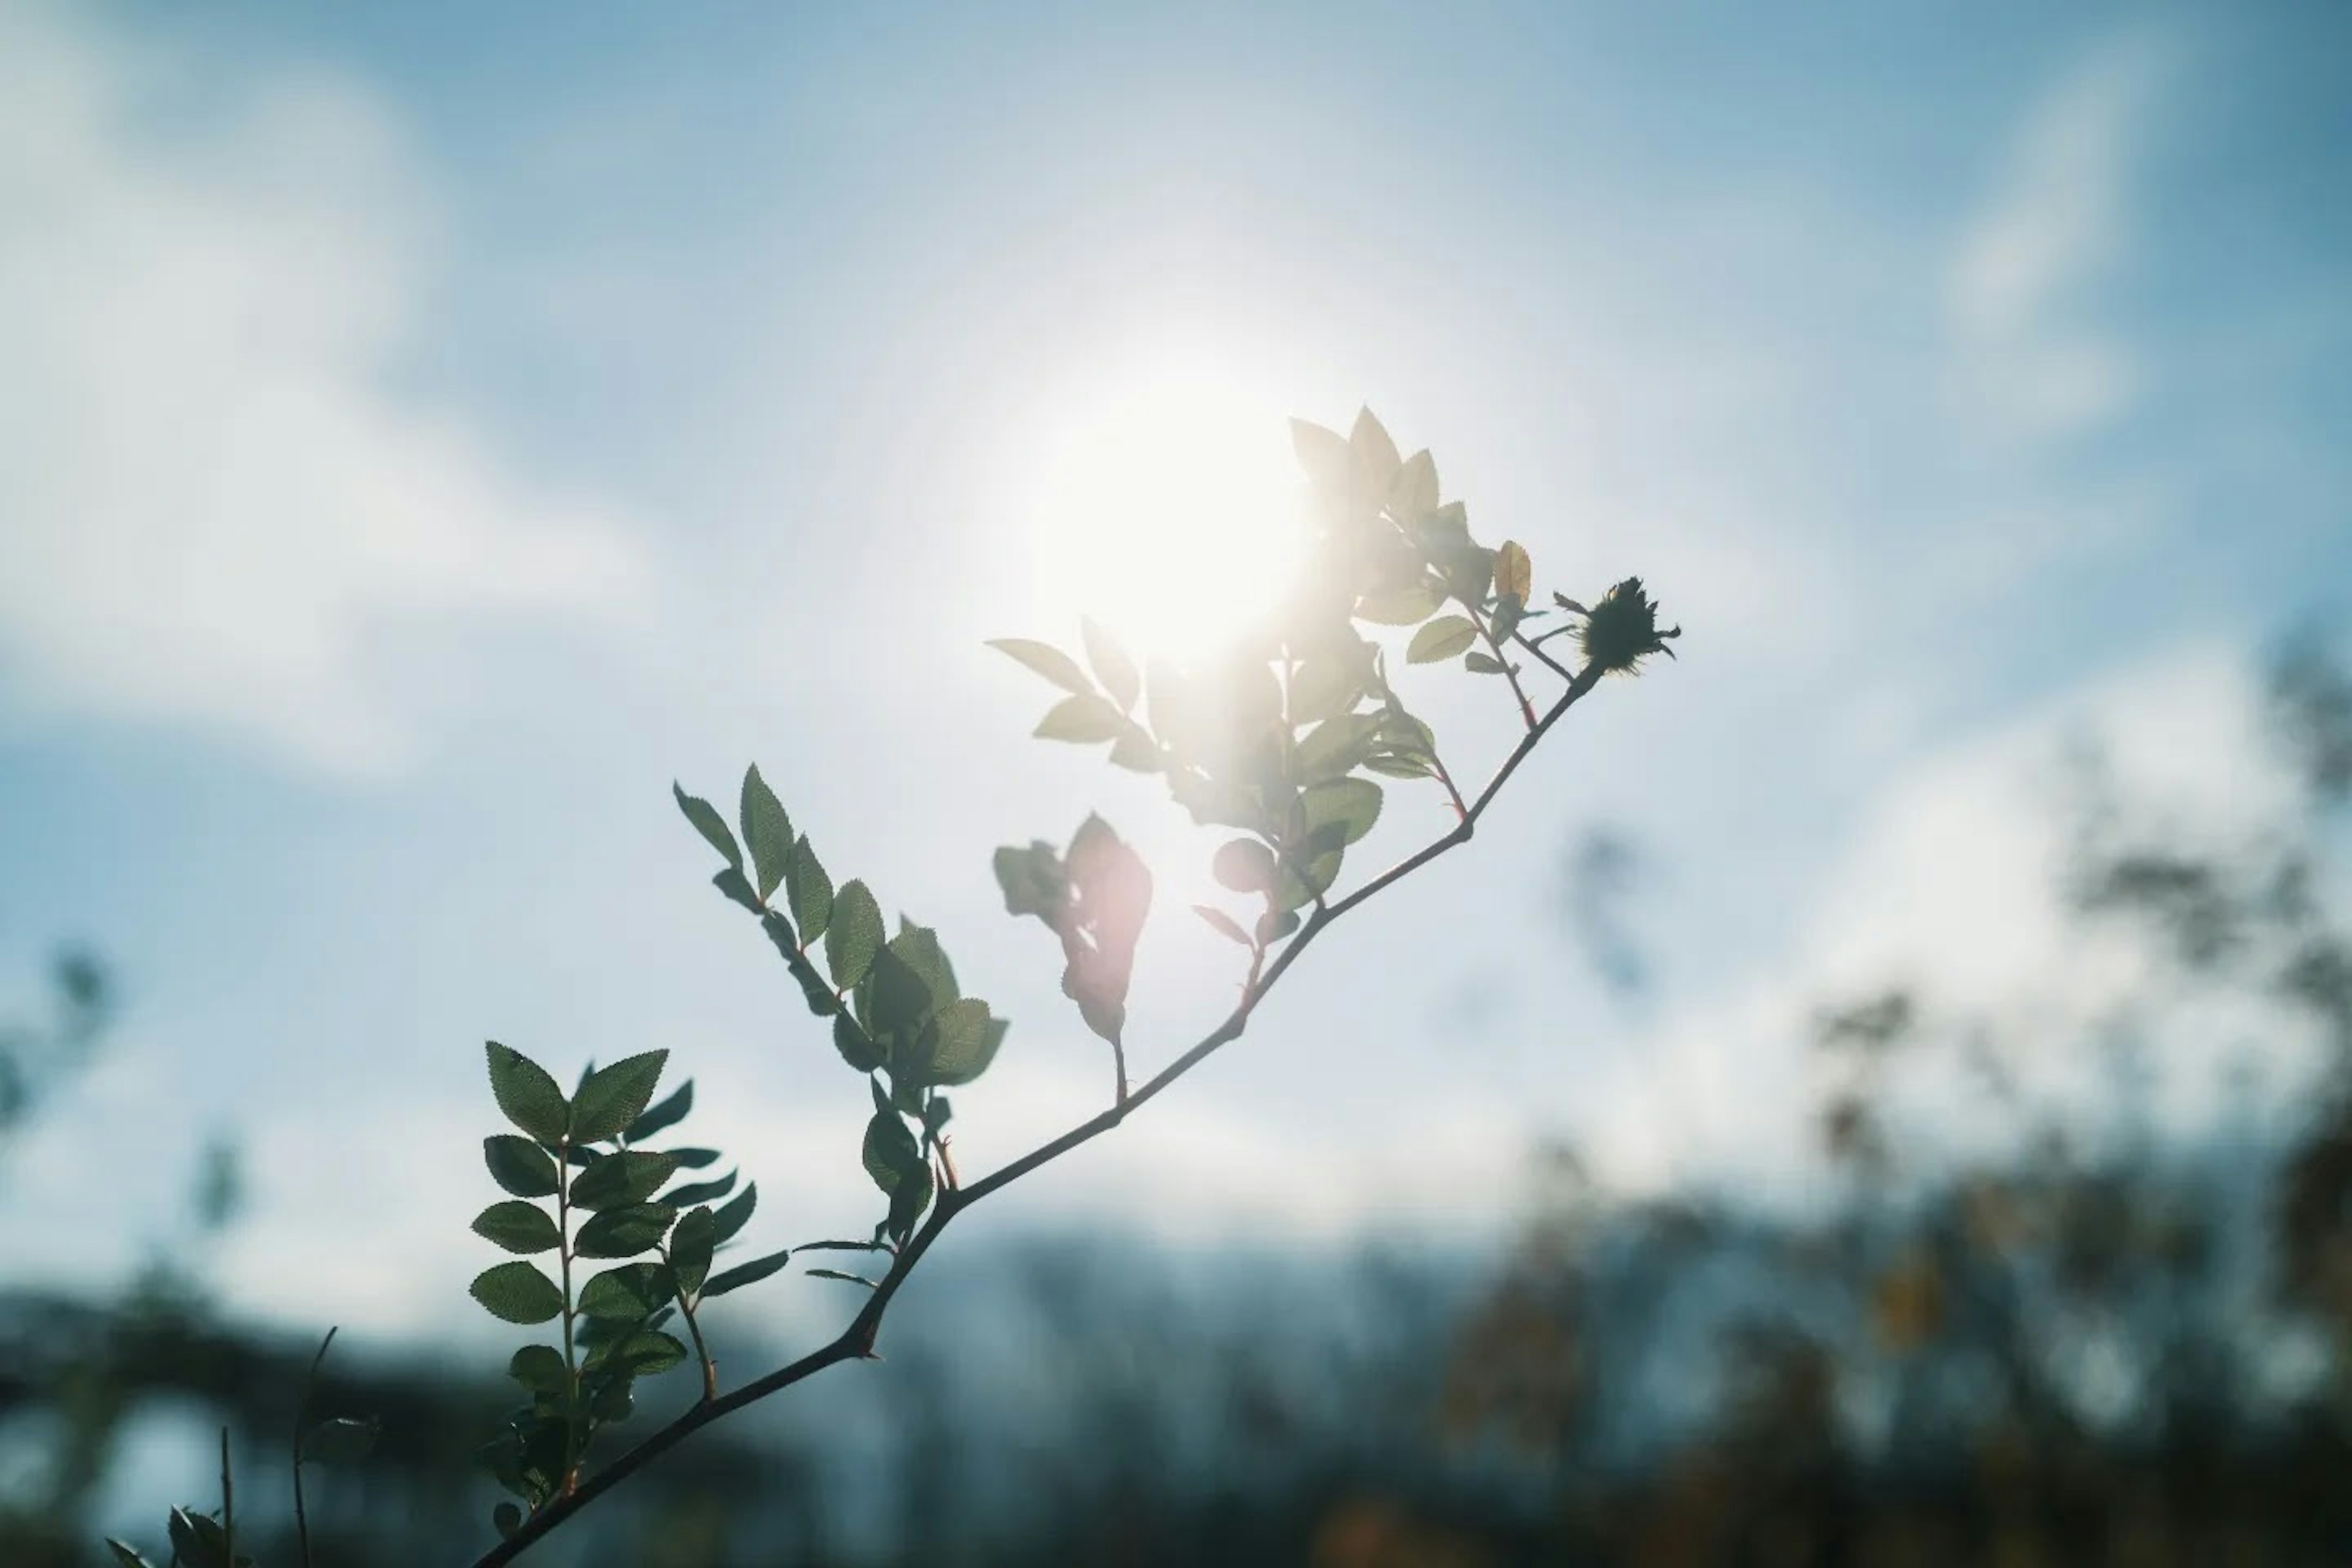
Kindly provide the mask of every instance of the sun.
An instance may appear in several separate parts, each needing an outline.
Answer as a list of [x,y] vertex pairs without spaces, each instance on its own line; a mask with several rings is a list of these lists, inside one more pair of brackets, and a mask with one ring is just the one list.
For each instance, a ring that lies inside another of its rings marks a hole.
[[1034,468],[1020,501],[1031,521],[1040,595],[1056,616],[1091,616],[1138,654],[1187,658],[1228,642],[1278,603],[1289,585],[1301,545],[1302,479],[1293,457],[1286,416],[1274,402],[1239,378],[1200,364],[1163,363],[1078,389],[1041,420]]

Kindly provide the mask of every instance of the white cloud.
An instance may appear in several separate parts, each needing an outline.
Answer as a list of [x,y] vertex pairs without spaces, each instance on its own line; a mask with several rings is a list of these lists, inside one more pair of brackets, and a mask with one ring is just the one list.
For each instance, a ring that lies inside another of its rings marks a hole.
[[2085,308],[2089,295],[2128,245],[2128,199],[2134,160],[2165,83],[2169,56],[2166,47],[2150,37],[2134,36],[2112,43],[2065,79],[2029,117],[2009,153],[2007,167],[1993,195],[1965,234],[1949,280],[1948,308],[1963,358],[1966,392],[1986,412],[2025,436],[2061,436],[2084,430],[2121,414],[2138,392],[2139,368],[2128,346],[2096,323]]
[[533,609],[605,614],[629,605],[645,567],[614,519],[541,496],[500,469],[457,422],[393,391],[390,382],[421,326],[436,246],[431,201],[383,114],[352,84],[316,73],[241,77],[225,91],[191,62],[87,28],[61,9],[0,7],[0,503],[8,563],[0,575],[0,679],[21,708],[196,721],[331,766],[370,768],[396,762],[412,742],[395,684],[367,666],[400,619],[457,611]]
[[[1596,1170],[1622,1189],[1655,1191],[1687,1177],[1738,1180],[1750,1194],[1807,1192],[1819,1079],[1808,1041],[1817,1009],[1910,986],[1931,1019],[1979,1021],[2022,1051],[2010,1064],[2036,1104],[2085,1109],[2102,1097],[2106,1062],[2092,1048],[2103,1024],[2138,1005],[2159,1078],[2149,1110],[2166,1131],[2207,1130],[2227,1103],[2219,1091],[2249,1048],[2257,1050],[2273,1088],[2285,1089],[2311,1068],[2318,1040],[2299,1022],[2231,987],[2192,984],[2131,924],[2085,925],[2066,900],[2070,809],[2063,760],[2076,737],[2095,737],[2134,820],[2166,823],[2185,852],[2259,844],[2293,806],[2293,784],[2266,742],[2255,670],[2244,658],[2204,646],[2175,651],[2082,686],[1924,761],[1884,792],[1822,884],[1781,962],[1731,995],[1668,1019],[1633,1053],[1581,1131]],[[1990,1106],[1968,1097],[1957,1063],[1939,1059],[1909,1080],[1897,1098],[1953,1148],[1997,1146],[2018,1130],[1994,1125]]]

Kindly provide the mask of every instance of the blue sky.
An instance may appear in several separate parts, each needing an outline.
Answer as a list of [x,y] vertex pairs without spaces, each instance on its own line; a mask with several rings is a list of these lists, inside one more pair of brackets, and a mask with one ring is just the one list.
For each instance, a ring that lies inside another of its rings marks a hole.
[[[1025,742],[1043,694],[982,637],[1067,637],[1132,521],[1074,471],[1136,453],[1138,514],[1263,515],[1289,413],[1339,425],[1368,402],[1408,449],[1427,445],[1483,535],[1526,541],[1543,584],[1586,595],[1639,571],[1688,629],[1682,663],[1604,689],[1494,819],[1494,832],[1318,951],[1249,1041],[1110,1142],[1029,1185],[999,1223],[1108,1222],[1179,1239],[1479,1228],[1507,1215],[1528,1139],[1568,1131],[1621,1184],[1751,1179],[1801,1192],[1802,1016],[1822,991],[1933,958],[1990,994],[2042,973],[2049,850],[2019,792],[2055,733],[2087,713],[2124,727],[2151,771],[2240,810],[2263,798],[2243,746],[2251,662],[2267,635],[2340,605],[2348,573],[2352,22],[2326,6],[1811,8],[1759,19],[1687,7],[509,7],[79,6],[0,4],[0,994],[26,997],[50,942],[84,938],[118,964],[131,1006],[106,1060],[11,1159],[0,1236],[31,1273],[114,1278],[165,1230],[197,1143],[224,1128],[247,1143],[255,1205],[212,1268],[232,1299],[301,1320],[446,1321],[474,1267],[483,1037],[566,1063],[670,1046],[772,1203],[761,1238],[782,1243],[871,1221],[855,1152],[861,1097],[665,799],[671,777],[721,797],[756,758],[833,865],[941,931],[1015,1030],[999,1068],[961,1101],[965,1160],[992,1164],[1095,1107],[1108,1070],[1055,994],[1052,946],[997,907],[986,852],[1105,810],[1167,860],[1139,1055],[1171,1055],[1230,994],[1222,954],[1181,915],[1192,843],[1150,793],[1079,753]],[[1555,919],[1566,850],[1597,826],[1631,835],[1652,871],[1633,910],[1661,984],[1627,1007],[1590,975]],[[1465,752],[1510,739],[1491,692],[1427,678],[1416,694]],[[1381,846],[1444,818],[1398,796]]]

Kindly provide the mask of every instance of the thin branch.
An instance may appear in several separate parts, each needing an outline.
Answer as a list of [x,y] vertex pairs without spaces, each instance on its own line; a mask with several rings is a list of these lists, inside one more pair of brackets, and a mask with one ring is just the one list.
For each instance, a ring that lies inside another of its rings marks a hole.
[[1491,620],[1465,601],[1472,623],[1486,644],[1518,701],[1526,726],[1532,733],[1538,724],[1537,713],[1503,647],[1493,633]]
[[229,1563],[234,1564],[237,1559],[235,1550],[235,1525],[229,1427],[224,1424],[220,1432],[223,1541],[223,1553]]
[[1522,737],[1453,829],[1347,895],[1318,909],[1252,984],[1225,1020],[1121,1101],[979,1180],[940,1192],[928,1218],[899,1250],[861,1310],[835,1341],[719,1398],[698,1404],[523,1521],[516,1532],[477,1559],[474,1568],[501,1568],[592,1502],[704,1426],[844,1361],[869,1359],[888,1304],[934,1242],[956,1216],[982,1199],[1113,1129],[1244,1031],[1255,1008],[1318,936],[1348,912],[1472,837],[1479,818],[1555,723],[1591,689],[1601,671],[1588,667]]
[[304,1380],[298,1401],[293,1442],[293,1498],[302,1568],[312,1568],[312,1557],[308,1531],[303,1478],[304,1442],[309,1424],[310,1401],[321,1366],[339,1328],[331,1326],[322,1340]]

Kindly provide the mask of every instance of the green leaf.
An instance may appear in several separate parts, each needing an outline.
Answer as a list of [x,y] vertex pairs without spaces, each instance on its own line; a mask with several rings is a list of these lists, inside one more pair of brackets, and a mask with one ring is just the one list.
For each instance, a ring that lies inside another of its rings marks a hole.
[[1295,910],[1322,896],[1336,879],[1343,860],[1342,851],[1335,846],[1311,855],[1298,871],[1285,867],[1276,898],[1277,906],[1284,910]]
[[136,1551],[115,1538],[106,1538],[104,1542],[114,1557],[119,1568],[154,1568],[151,1562]]
[[870,1120],[862,1145],[862,1163],[872,1180],[884,1194],[893,1194],[917,1171],[926,1167],[913,1133],[896,1112],[879,1108]]
[[625,1137],[630,1143],[638,1143],[676,1125],[690,1112],[693,1104],[694,1082],[688,1079],[678,1088],[635,1119],[626,1129]]
[[1273,887],[1276,865],[1276,857],[1265,845],[1255,839],[1234,838],[1220,847],[1213,859],[1213,873],[1221,884],[1237,892],[1262,892]]
[[1295,910],[1284,910],[1263,915],[1256,924],[1256,934],[1259,944],[1268,944],[1292,934],[1301,924],[1301,919]]
[[827,1268],[812,1268],[807,1271],[807,1278],[858,1284],[869,1289],[878,1289],[878,1283],[857,1274]]
[[919,1163],[909,1173],[909,1177],[893,1192],[885,1227],[892,1237],[903,1244],[910,1236],[916,1224],[929,1205],[934,1190],[934,1180],[928,1163]]
[[1093,686],[1076,662],[1060,650],[1042,642],[1021,638],[991,639],[987,645],[1007,654],[1049,681],[1074,694],[1087,695],[1094,691]]
[[670,1260],[678,1288],[690,1297],[699,1289],[707,1278],[716,1246],[716,1234],[712,1211],[707,1207],[696,1207],[686,1212],[679,1219],[671,1237]]
[[510,1359],[509,1375],[530,1394],[561,1396],[567,1389],[571,1375],[561,1352],[551,1345],[532,1344],[518,1349]]
[[757,874],[758,896],[763,904],[783,879],[785,864],[794,841],[792,826],[783,807],[754,764],[748,768],[741,787],[740,813],[744,840]]
[[602,1271],[590,1279],[581,1291],[578,1310],[588,1317],[635,1323],[644,1321],[670,1300],[674,1290],[671,1271],[656,1262],[637,1262]]
[[1361,764],[1371,751],[1380,731],[1380,721],[1370,714],[1347,714],[1326,721],[1303,736],[1292,754],[1297,775],[1302,781],[1343,775]]
[[1380,786],[1369,780],[1353,777],[1324,781],[1308,786],[1300,795],[1298,809],[1301,818],[1301,837],[1318,843],[1324,843],[1323,831],[1331,828],[1339,829],[1339,844],[1352,845],[1365,837],[1379,818],[1384,796]]
[[470,1294],[493,1315],[510,1322],[528,1325],[546,1321],[558,1316],[563,1310],[564,1300],[561,1289],[533,1264],[517,1261],[496,1266],[478,1275],[469,1287]]
[[1287,717],[1294,727],[1318,722],[1351,710],[1365,691],[1368,668],[1332,653],[1315,657],[1304,661],[1292,675],[1287,694]]
[[764,907],[751,885],[741,871],[730,868],[723,869],[712,878],[713,886],[730,901],[756,916],[764,913]]
[[608,1211],[649,1199],[677,1171],[679,1162],[674,1153],[631,1150],[614,1153],[597,1162],[574,1178],[570,1187],[572,1205],[592,1211]]
[[1496,552],[1493,571],[1494,591],[1499,595],[1517,597],[1522,607],[1532,595],[1531,561],[1525,548],[1514,541],[1506,541]]
[[889,951],[905,962],[921,982],[931,1001],[933,1011],[958,997],[960,993],[951,964],[933,929],[915,925],[901,917],[899,933],[887,944]]
[[513,1134],[498,1134],[484,1139],[485,1163],[492,1177],[502,1189],[521,1198],[551,1195],[559,1190],[560,1183],[555,1160],[530,1140]]
[[846,991],[856,986],[873,966],[885,938],[886,927],[877,901],[862,880],[851,880],[832,899],[830,921],[824,928],[824,952],[828,971],[836,987]]
[[1082,634],[1087,656],[1095,674],[1121,713],[1131,713],[1141,695],[1141,674],[1134,661],[1108,631],[1089,618],[1082,618]]
[[1087,694],[1065,698],[1047,712],[1032,733],[1037,738],[1077,743],[1094,743],[1117,740],[1127,729],[1127,721],[1118,709],[1099,695]]
[[221,1522],[208,1516],[175,1507],[169,1513],[167,1528],[178,1568],[231,1568],[228,1540]]
[[575,1143],[595,1143],[616,1138],[646,1109],[667,1060],[667,1050],[658,1049],[628,1057],[592,1074],[581,1088],[572,1106],[572,1137]]
[[365,1459],[380,1437],[383,1424],[376,1418],[357,1419],[343,1417],[324,1420],[310,1427],[302,1442],[303,1460],[334,1466],[356,1464]]
[[757,1201],[757,1183],[747,1183],[740,1194],[719,1208],[714,1215],[714,1237],[718,1244],[724,1245],[740,1232],[754,1212]]
[[739,1173],[731,1173],[715,1180],[682,1185],[661,1194],[659,1201],[677,1208],[684,1209],[695,1205],[714,1202],[724,1197],[732,1191],[739,1178]]
[[1465,656],[1465,668],[1474,673],[1495,675],[1507,673],[1507,667],[1488,655],[1474,649]]
[[1015,917],[1034,915],[1051,926],[1058,919],[1068,895],[1066,874],[1059,856],[1051,845],[1038,839],[1026,846],[1003,846],[994,851],[992,867],[1003,895],[1007,912]]
[[794,843],[785,873],[788,898],[802,947],[816,942],[826,931],[835,898],[831,879],[804,835]]
[[667,1152],[677,1163],[681,1169],[702,1169],[717,1163],[722,1156],[720,1152],[715,1149],[701,1147],[680,1147]]
[[869,1073],[884,1066],[887,1058],[879,1043],[847,1011],[835,1015],[833,1026],[834,1044],[845,1063],[857,1072]]
[[935,1008],[931,993],[920,975],[902,955],[895,942],[877,955],[869,984],[861,992],[869,1032],[882,1042],[886,1058],[899,1040],[912,1042]]
[[533,1203],[515,1198],[488,1205],[476,1218],[471,1226],[476,1234],[509,1251],[527,1255],[551,1250],[561,1246],[562,1237],[555,1221]]
[[557,1143],[565,1137],[570,1109],[556,1081],[541,1067],[521,1055],[494,1041],[486,1043],[490,1084],[499,1107],[513,1124],[542,1143]]
[[1462,616],[1446,616],[1432,621],[1418,631],[1408,646],[1407,661],[1415,664],[1440,662],[1463,653],[1477,639],[1476,626]]
[[575,1249],[580,1256],[603,1258],[631,1258],[651,1249],[661,1241],[675,1213],[667,1205],[638,1204],[597,1214],[582,1226],[575,1238]]
[[928,1083],[957,1087],[975,1080],[991,1064],[1006,1031],[1003,1021],[992,1018],[986,1003],[975,998],[961,998],[950,1003],[933,1016],[929,1029],[936,1035],[929,1060]]
[[[685,1362],[688,1354],[683,1343],[670,1334],[654,1330],[641,1330],[602,1348],[593,1359],[593,1364],[607,1376],[625,1379],[662,1373]],[[606,1420],[624,1418],[619,1416],[606,1416]]]
[[688,795],[674,781],[673,793],[681,811],[700,834],[726,860],[730,868],[740,873],[743,868],[742,855],[723,816],[706,800]]
[[790,1248],[735,1266],[710,1278],[703,1287],[700,1299],[706,1301],[770,1277],[786,1266],[791,1257]]
[[1194,910],[1215,931],[1245,947],[1252,946],[1251,939],[1235,920],[1224,911],[1207,905],[1193,905]]

